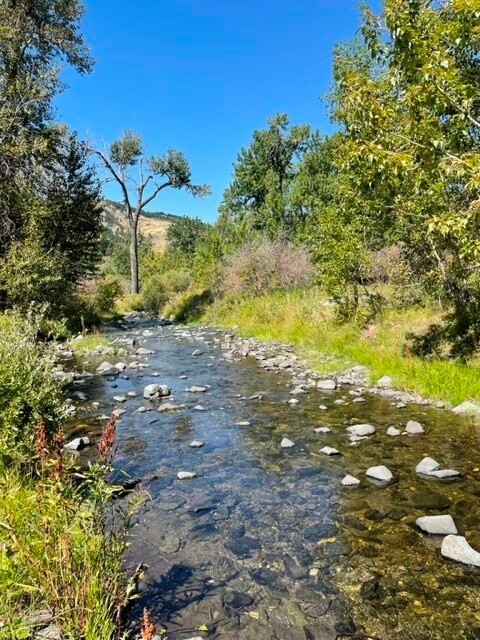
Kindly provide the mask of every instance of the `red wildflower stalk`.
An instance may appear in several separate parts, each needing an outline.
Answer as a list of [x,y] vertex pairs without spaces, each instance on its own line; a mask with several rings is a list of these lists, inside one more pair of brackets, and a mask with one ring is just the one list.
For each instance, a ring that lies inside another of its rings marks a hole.
[[116,437],[116,424],[113,415],[104,426],[98,446],[99,455],[102,461],[106,464],[111,464],[117,452],[117,448],[113,448]]
[[63,433],[60,431],[55,434],[53,442],[54,442],[55,454],[55,465],[53,469],[53,477],[57,478],[62,475],[63,467],[63,456],[62,452],[63,446]]
[[45,422],[42,418],[37,426],[35,433],[35,441],[34,445],[36,454],[39,460],[38,466],[40,470],[49,458],[49,451],[48,440]]
[[144,608],[143,613],[143,626],[140,632],[141,640],[152,640],[155,632],[155,628],[151,620],[151,618],[147,608]]

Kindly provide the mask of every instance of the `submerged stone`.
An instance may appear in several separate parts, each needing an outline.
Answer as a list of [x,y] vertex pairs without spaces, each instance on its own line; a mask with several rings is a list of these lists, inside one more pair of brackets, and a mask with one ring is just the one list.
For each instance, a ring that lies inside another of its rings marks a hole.
[[361,482],[360,480],[351,475],[347,475],[342,479],[341,484],[344,486],[358,486]]
[[437,470],[440,466],[440,464],[430,457],[425,457],[416,467],[416,473],[421,474],[428,474],[433,471]]
[[314,432],[320,434],[326,434],[331,432],[331,429],[327,427],[319,427],[314,429]]
[[380,481],[387,482],[391,481],[393,479],[393,475],[391,471],[387,467],[383,465],[371,467],[366,471],[366,475],[369,477]]
[[245,536],[237,540],[230,540],[224,543],[225,548],[231,552],[238,557],[243,558],[249,558],[253,553],[261,548],[260,543],[256,540],[250,537]]
[[393,437],[401,435],[401,431],[395,427],[394,426],[390,426],[387,430],[386,434]]
[[425,432],[425,430],[423,426],[419,423],[411,420],[412,421],[408,421],[405,430],[408,434],[413,434],[413,435],[426,433]]
[[283,438],[280,444],[280,447],[283,448],[290,448],[296,445],[295,444],[295,443],[289,439],[287,438]]
[[448,497],[439,493],[431,491],[417,491],[412,496],[412,503],[414,507],[420,510],[443,510],[449,508],[450,504],[450,501]]
[[327,446],[319,450],[319,452],[324,454],[328,456],[339,455],[340,455],[340,451],[337,450],[337,449]]
[[461,474],[457,471],[452,469],[443,469],[439,470],[435,470],[427,474],[431,476],[438,478],[442,478],[455,477],[460,475]]
[[196,472],[180,471],[177,473],[177,478],[180,480],[188,479],[192,479],[196,477]]

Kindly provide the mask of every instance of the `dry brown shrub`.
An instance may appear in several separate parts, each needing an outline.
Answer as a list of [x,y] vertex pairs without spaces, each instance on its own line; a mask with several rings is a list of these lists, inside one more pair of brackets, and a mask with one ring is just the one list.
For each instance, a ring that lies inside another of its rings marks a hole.
[[308,286],[312,281],[315,273],[309,252],[306,248],[301,246],[297,247],[281,240],[273,241],[265,240],[261,242],[251,242],[243,245],[229,257],[224,267],[221,288],[225,294],[234,296],[249,295],[257,296],[277,290],[289,290]]

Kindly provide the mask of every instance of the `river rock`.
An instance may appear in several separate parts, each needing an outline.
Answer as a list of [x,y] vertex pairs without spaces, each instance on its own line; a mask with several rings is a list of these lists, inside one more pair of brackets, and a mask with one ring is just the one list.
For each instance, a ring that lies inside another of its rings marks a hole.
[[423,426],[419,423],[415,421],[408,421],[405,430],[408,434],[421,434],[425,433],[425,430]]
[[197,349],[191,354],[191,355],[195,357],[197,357],[203,355],[203,352],[201,350]]
[[288,402],[288,404],[292,405],[296,405],[299,404],[299,400],[296,398],[291,398]]
[[331,429],[327,427],[319,427],[314,429],[314,432],[320,434],[326,434],[331,432]]
[[463,415],[480,415],[480,404],[473,402],[469,401],[465,401],[460,404],[456,406],[452,409],[452,412]]
[[122,403],[126,402],[127,398],[126,396],[122,395],[115,395],[117,396],[113,396],[113,400],[114,400],[117,402]]
[[327,406],[323,405],[319,405],[319,409],[323,411],[325,411],[329,408]]
[[177,405],[173,403],[164,403],[166,404],[161,404],[158,409],[158,412],[162,413],[167,412],[179,411],[183,409],[186,405]]
[[387,482],[391,481],[393,479],[393,475],[391,471],[387,467],[383,465],[371,467],[366,471],[366,475],[369,477],[380,481]]
[[289,439],[287,438],[283,438],[280,444],[280,447],[283,448],[290,448],[296,445],[295,444],[295,443]]
[[245,536],[237,540],[229,540],[224,543],[225,548],[238,557],[243,558],[247,558],[251,557],[252,553],[260,549],[261,547],[260,543],[257,540],[247,536]]
[[86,401],[88,398],[88,397],[84,392],[77,390],[72,393],[72,398],[73,398],[82,402]]
[[234,609],[240,609],[251,606],[253,604],[254,600],[250,595],[246,593],[233,591],[225,594],[223,598],[224,604]]
[[177,474],[177,478],[180,480],[191,479],[195,478],[197,474],[195,472],[183,471],[179,471]]
[[340,451],[337,450],[337,449],[327,446],[326,446],[319,450],[319,452],[328,456],[339,455],[340,455]]
[[322,390],[335,390],[337,387],[335,380],[329,379],[325,379],[323,380],[319,380],[317,383],[317,389]]
[[78,451],[90,445],[90,439],[86,436],[76,438],[64,445],[64,449]]
[[171,392],[170,388],[166,385],[158,384],[150,384],[145,387],[143,393],[143,397],[147,399],[152,399],[160,397],[164,397],[169,396]]
[[193,410],[200,411],[206,411],[206,408],[202,405],[198,404],[193,407]]
[[126,413],[126,410],[124,409],[117,408],[112,411],[112,416],[116,418],[120,418],[122,415]]
[[204,446],[204,442],[198,441],[199,440],[195,440],[191,442],[189,446],[192,448],[200,448]]
[[480,553],[472,548],[467,541],[465,537],[451,534],[446,536],[442,541],[441,552],[442,555],[447,558],[467,565],[471,565],[476,567],[480,567]]
[[454,520],[450,515],[435,515],[433,516],[425,516],[417,518],[416,521],[417,526],[424,531],[430,534],[445,535],[458,533]]
[[119,362],[114,365],[119,371],[124,371],[127,367],[127,365],[123,362]]
[[119,374],[121,372],[115,366],[108,362],[103,362],[96,370],[103,376],[115,376]]
[[440,469],[429,472],[428,475],[430,476],[442,479],[444,478],[453,477],[459,476],[461,474],[457,471],[452,469]]
[[390,426],[387,430],[386,434],[393,437],[401,435],[401,431],[393,426]]
[[47,627],[36,632],[33,636],[33,640],[62,640],[62,635],[60,629],[56,625],[52,624]]
[[190,386],[192,387],[186,388],[186,392],[193,393],[203,393],[207,391],[207,388],[203,386],[199,386],[194,385]]
[[374,434],[376,430],[374,426],[367,424],[361,424],[359,425],[354,425],[347,428],[347,430],[351,435],[360,436],[366,436]]
[[152,355],[154,354],[154,351],[151,350],[146,348],[141,347],[137,349],[135,353],[137,355],[143,356]]
[[426,475],[433,471],[437,470],[440,466],[440,464],[430,457],[425,457],[416,467],[416,474],[422,474]]
[[353,399],[353,403],[357,404],[364,403],[366,402],[365,398],[361,397],[357,397]]
[[442,494],[432,491],[417,491],[412,494],[412,503],[415,508],[421,510],[443,510],[449,508],[450,504],[450,501],[448,497]]
[[361,482],[360,480],[355,477],[351,475],[347,475],[342,479],[341,484],[344,486],[358,486]]
[[141,406],[135,410],[137,411],[135,412],[141,413],[148,412],[152,410],[151,407],[147,407]]
[[387,375],[386,375],[382,377],[377,381],[377,386],[381,388],[386,389],[391,387],[393,383],[393,381],[391,377]]

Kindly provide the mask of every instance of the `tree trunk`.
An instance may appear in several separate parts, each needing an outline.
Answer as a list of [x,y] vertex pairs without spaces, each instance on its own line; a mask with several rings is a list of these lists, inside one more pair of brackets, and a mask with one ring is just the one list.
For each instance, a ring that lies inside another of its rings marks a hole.
[[138,261],[138,249],[137,226],[137,220],[133,220],[131,224],[130,258],[131,268],[131,293],[135,294],[139,293],[139,284]]

